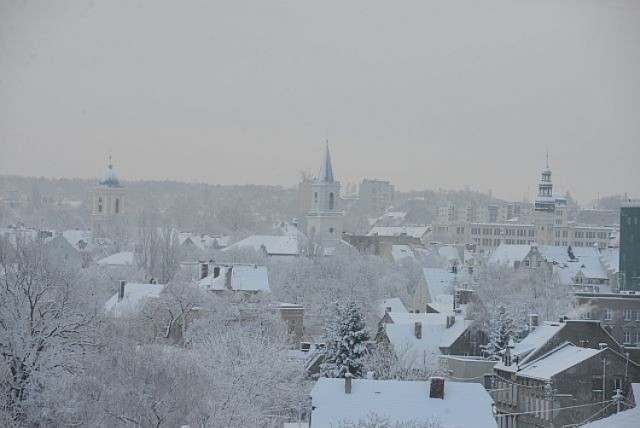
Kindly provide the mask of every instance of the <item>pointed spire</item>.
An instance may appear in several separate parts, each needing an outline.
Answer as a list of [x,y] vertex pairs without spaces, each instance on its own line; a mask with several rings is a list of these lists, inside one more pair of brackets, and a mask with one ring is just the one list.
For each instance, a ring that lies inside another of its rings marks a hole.
[[322,162],[318,176],[318,181],[329,182],[334,182],[330,156],[328,144],[328,138],[326,141],[324,157]]

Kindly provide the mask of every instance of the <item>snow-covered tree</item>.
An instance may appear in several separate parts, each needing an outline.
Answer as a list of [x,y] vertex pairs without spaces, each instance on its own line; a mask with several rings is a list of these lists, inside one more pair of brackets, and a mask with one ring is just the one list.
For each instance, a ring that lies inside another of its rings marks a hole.
[[81,359],[93,349],[94,344],[91,334],[95,313],[90,310],[86,311],[78,303],[74,280],[74,272],[56,260],[50,258],[46,244],[39,240],[32,241],[17,234],[8,239],[0,238],[0,420],[9,425],[31,425],[42,421],[48,408],[46,393],[48,384],[54,379],[60,379],[81,369]]
[[344,377],[348,372],[355,377],[361,377],[363,373],[364,357],[366,350],[366,342],[369,338],[369,334],[366,328],[364,319],[356,303],[350,301],[344,304],[336,304],[332,315],[329,319],[326,328],[327,347],[325,360],[321,368],[321,375],[327,377]]
[[489,343],[483,346],[483,348],[487,354],[488,357],[497,357],[506,348],[510,341],[514,339],[517,334],[515,330],[514,322],[504,305],[500,305],[496,308],[491,310],[491,324],[492,328],[489,334]]

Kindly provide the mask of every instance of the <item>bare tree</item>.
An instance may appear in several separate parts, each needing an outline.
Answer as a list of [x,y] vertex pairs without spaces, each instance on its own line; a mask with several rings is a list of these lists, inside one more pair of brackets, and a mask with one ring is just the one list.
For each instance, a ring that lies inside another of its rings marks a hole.
[[29,423],[30,419],[38,420],[39,401],[45,379],[68,373],[75,373],[79,368],[79,355],[86,354],[94,344],[89,334],[96,313],[86,313],[78,306],[74,295],[73,272],[50,259],[46,246],[41,241],[32,241],[16,234],[9,239],[0,239],[0,354],[2,365],[0,372],[0,410],[6,419],[18,424]]

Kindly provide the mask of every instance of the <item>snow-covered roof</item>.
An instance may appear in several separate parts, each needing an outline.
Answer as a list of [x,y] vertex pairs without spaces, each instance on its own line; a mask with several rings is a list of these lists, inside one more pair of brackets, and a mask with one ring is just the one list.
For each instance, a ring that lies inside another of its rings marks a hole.
[[378,305],[378,310],[379,316],[383,316],[386,312],[386,308],[391,308],[391,312],[398,313],[408,313],[406,306],[403,303],[400,298],[389,298],[381,300]]
[[444,382],[444,398],[429,398],[430,382],[412,381],[353,379],[350,395],[345,393],[345,379],[320,378],[311,391],[312,403],[311,427],[324,427],[339,426],[346,422],[357,423],[372,414],[387,418],[392,425],[403,423],[437,423],[447,427],[497,427],[492,411],[493,401],[482,385],[475,383]]
[[473,283],[473,278],[465,271],[459,270],[457,274],[452,273],[449,269],[439,268],[424,268],[423,272],[431,302],[427,303],[434,303],[438,302],[443,303],[448,303],[453,301],[453,292],[454,284]]
[[290,236],[252,235],[222,250],[225,251],[241,248],[251,248],[259,252],[263,247],[268,255],[278,255],[297,256],[299,253],[299,242],[298,237]]
[[460,260],[460,256],[458,248],[454,246],[445,245],[438,248],[438,255],[442,258],[446,260],[450,263],[465,264],[469,261],[473,261],[474,259],[471,253],[465,249],[463,251],[464,256],[464,260]]
[[[391,345],[396,352],[412,352],[421,362],[436,367],[438,363],[438,356],[442,354],[441,349],[450,347],[467,329],[472,322],[459,315],[455,317],[455,323],[447,329],[447,314],[433,313],[423,313],[421,314],[399,314],[392,316],[394,323],[389,323],[384,325],[386,335]],[[415,332],[415,322],[421,322],[421,337],[417,338]]]
[[404,259],[408,259],[415,260],[415,256],[412,249],[409,245],[392,245],[391,252],[392,257],[394,262],[398,262]]
[[[229,290],[255,292],[259,291],[264,292],[270,292],[268,278],[268,274],[266,266],[247,264],[236,264],[232,265],[217,266],[220,270],[217,276],[215,276],[216,265],[209,268],[210,275],[198,281],[198,285],[207,290],[218,291]],[[231,273],[230,284],[226,283],[229,270]]]
[[566,323],[553,322],[545,321],[528,334],[522,341],[514,344],[514,348],[512,352],[513,357],[518,356],[523,363],[527,361],[527,356],[532,355],[539,349],[542,347],[567,325]]
[[62,236],[78,251],[89,251],[92,247],[92,234],[91,230],[66,230],[62,232]]
[[608,279],[608,275],[602,265],[600,258],[600,253],[596,247],[572,247],[572,251],[574,255],[574,261],[570,258],[567,246],[549,246],[543,245],[538,247],[538,250],[545,260],[552,263],[559,268],[558,271],[562,279],[573,279],[580,271],[586,278],[601,279]]
[[382,236],[387,237],[406,236],[414,238],[421,238],[430,231],[430,226],[375,226],[368,232],[366,236]]
[[549,380],[554,376],[604,351],[602,350],[579,347],[567,342],[539,358],[527,363],[516,365],[505,366],[502,362],[496,365],[495,368],[506,371],[517,372],[518,376],[538,379],[543,380]]
[[135,264],[135,254],[132,252],[119,252],[104,258],[97,261],[97,264],[101,266],[129,266]]
[[583,426],[583,428],[609,428],[613,427],[618,428],[637,428],[640,421],[640,383],[632,383],[631,386],[636,402],[636,406],[632,408],[599,420],[591,422]]
[[604,265],[605,269],[612,269],[614,273],[619,272],[619,248],[608,248],[600,250],[600,257]]
[[129,313],[137,309],[144,299],[158,297],[164,289],[165,285],[163,284],[148,284],[126,283],[124,290],[124,297],[119,301],[119,293],[114,294],[104,305],[104,310],[116,316],[120,316],[124,314]]
[[487,263],[492,264],[501,264],[513,266],[514,262],[522,262],[531,250],[531,245],[514,245],[500,244],[494,251]]

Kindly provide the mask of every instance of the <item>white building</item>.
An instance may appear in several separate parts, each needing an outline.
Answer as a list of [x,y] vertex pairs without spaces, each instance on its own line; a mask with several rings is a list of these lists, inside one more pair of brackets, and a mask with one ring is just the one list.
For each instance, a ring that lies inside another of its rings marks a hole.
[[114,169],[110,156],[109,163],[97,185],[92,191],[92,206],[91,221],[94,239],[103,236],[109,226],[113,223],[115,219],[124,215],[126,190],[120,183],[119,179]]
[[342,240],[342,236],[344,224],[344,215],[340,195],[340,182],[334,180],[329,150],[327,141],[325,148],[324,156],[317,179],[309,182],[311,201],[310,209],[307,214],[307,235],[310,239],[319,241],[324,244],[331,244]]

